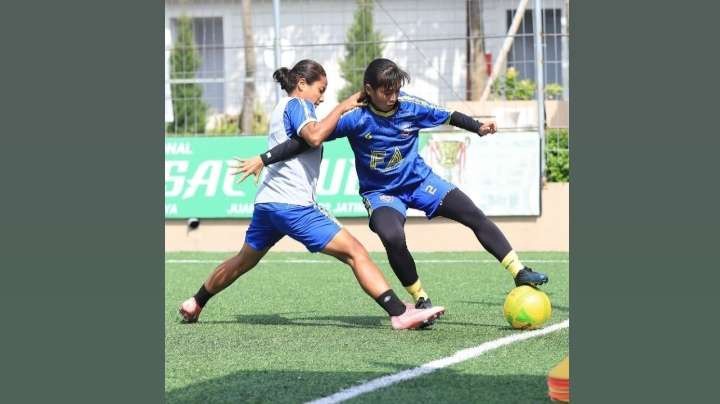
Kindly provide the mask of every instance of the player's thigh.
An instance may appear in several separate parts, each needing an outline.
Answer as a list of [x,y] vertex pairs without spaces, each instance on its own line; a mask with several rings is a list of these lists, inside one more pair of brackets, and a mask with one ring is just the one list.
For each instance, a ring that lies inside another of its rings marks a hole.
[[[253,251],[248,252],[250,258],[255,257],[259,252],[266,251],[280,240],[285,234],[275,226],[273,218],[276,213],[270,210],[265,209],[256,205],[250,224],[246,232],[245,239],[245,243],[241,252],[246,250],[245,246],[251,247]],[[261,258],[264,253],[262,253]]]
[[404,227],[406,220],[406,216],[398,211],[387,206],[384,206],[377,209],[374,209],[369,220],[369,226],[371,230],[377,234],[383,242],[400,239],[404,239]]
[[445,197],[451,190],[456,188],[456,186],[434,173],[431,173],[415,190],[411,195],[408,204],[409,207],[423,211],[429,219],[435,216],[440,205]]

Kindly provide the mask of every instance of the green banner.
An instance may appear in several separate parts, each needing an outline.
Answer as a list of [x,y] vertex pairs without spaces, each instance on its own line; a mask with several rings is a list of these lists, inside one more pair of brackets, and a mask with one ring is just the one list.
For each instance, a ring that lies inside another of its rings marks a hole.
[[[252,214],[255,195],[257,187],[251,177],[240,184],[236,184],[230,165],[234,164],[233,157],[251,157],[259,154],[267,149],[267,136],[244,136],[240,137],[166,137],[165,142],[165,219],[200,218],[249,218]],[[326,143],[323,156],[317,190],[318,202],[337,217],[366,217],[367,213],[358,194],[358,183],[354,165],[354,157],[347,141],[343,139]]]
[[[420,133],[419,154],[436,173],[459,187],[489,216],[536,216],[540,214],[540,142],[538,132],[516,132],[480,137],[461,131]],[[245,158],[258,155],[267,149],[267,136],[245,136],[241,137],[168,137],[165,141],[165,215],[166,219],[201,218],[248,218],[252,215],[257,187],[251,178],[238,185],[230,173],[234,156]],[[354,156],[347,140],[340,139],[325,144],[316,193],[319,203],[337,217],[366,217],[367,213],[358,194],[358,182],[354,165]],[[422,216],[423,212],[409,209],[408,216]]]

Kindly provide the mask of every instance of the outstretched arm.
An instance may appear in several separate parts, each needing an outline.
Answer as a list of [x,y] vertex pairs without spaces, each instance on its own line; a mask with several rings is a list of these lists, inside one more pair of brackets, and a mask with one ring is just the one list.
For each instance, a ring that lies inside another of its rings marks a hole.
[[271,164],[290,159],[302,153],[311,148],[302,138],[293,136],[283,142],[257,156],[247,159],[234,158],[238,164],[230,167],[236,170],[232,175],[243,175],[235,182],[243,182],[249,175],[255,175],[255,182],[258,183],[262,169]]
[[312,147],[317,147],[330,136],[336,127],[342,114],[356,107],[364,105],[359,100],[361,92],[357,92],[336,106],[328,115],[319,122],[312,122],[302,127],[299,135]]
[[496,125],[493,121],[485,124],[462,113],[455,111],[450,115],[449,124],[456,127],[475,133],[481,136],[494,133],[497,131]]
[[259,156],[264,166],[287,160],[296,156],[306,151],[312,147],[302,138],[293,136],[286,140],[285,142],[281,143],[261,154]]
[[358,106],[365,105],[358,102],[360,93],[355,93],[334,108],[329,115],[319,122],[311,122],[303,126],[300,132],[300,137],[296,136],[292,136],[283,142],[255,157],[248,159],[235,158],[238,164],[231,167],[236,170],[232,175],[243,175],[236,182],[242,182],[250,175],[255,175],[255,183],[259,181],[261,171],[265,166],[290,159],[306,151],[311,148],[317,147],[331,135],[335,129],[342,114]]
[[456,111],[452,112],[416,97],[405,94],[398,99],[408,103],[411,107],[416,117],[416,124],[421,128],[429,128],[447,124],[464,129],[482,136],[496,132],[496,124],[492,122],[484,124],[462,113]]

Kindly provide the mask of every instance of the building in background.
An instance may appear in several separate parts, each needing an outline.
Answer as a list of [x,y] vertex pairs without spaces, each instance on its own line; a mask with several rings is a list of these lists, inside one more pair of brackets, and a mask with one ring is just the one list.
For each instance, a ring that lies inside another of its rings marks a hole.
[[[405,90],[430,101],[441,104],[467,99],[468,87],[468,0],[384,0],[375,2],[374,13],[375,30],[380,32],[385,42],[383,56],[395,61],[410,73],[412,80]],[[211,113],[239,114],[241,108],[244,74],[244,48],[240,0],[165,0],[165,29],[174,37],[178,18],[183,15],[191,17],[196,41],[202,62],[195,79],[203,88],[203,98]],[[326,103],[318,109],[322,116],[337,103],[336,95],[344,84],[338,63],[344,56],[346,36],[356,8],[356,0],[281,0],[280,17],[281,65],[289,67],[300,59],[311,58],[323,64],[327,72],[329,84],[326,94]],[[545,84],[556,83],[564,88],[560,98],[569,98],[568,71],[567,0],[543,0],[545,63]],[[272,0],[252,0],[252,19],[257,63],[256,82],[258,101],[268,113],[275,101],[275,83],[271,80],[274,69],[274,25]],[[490,63],[496,58],[518,5],[518,0],[483,0],[481,8],[486,50]],[[532,4],[531,0],[504,66],[517,68],[520,78],[534,79],[534,62]]]

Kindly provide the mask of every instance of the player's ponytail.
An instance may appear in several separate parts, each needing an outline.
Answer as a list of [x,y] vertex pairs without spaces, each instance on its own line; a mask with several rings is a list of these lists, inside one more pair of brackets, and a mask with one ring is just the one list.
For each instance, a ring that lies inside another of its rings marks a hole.
[[326,76],[324,68],[318,63],[312,60],[307,59],[299,61],[291,70],[284,67],[277,69],[273,74],[274,80],[278,82],[283,90],[284,90],[289,94],[295,90],[300,79],[304,79],[307,84],[311,84],[316,81]]
[[274,72],[273,75],[274,80],[280,84],[281,88],[289,93],[294,87],[290,88],[290,70],[285,67],[281,67]]

